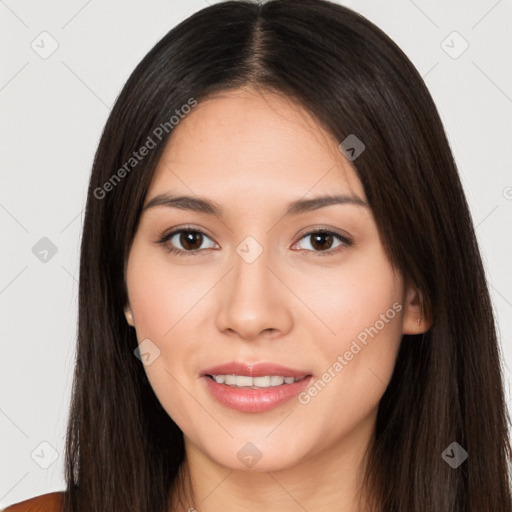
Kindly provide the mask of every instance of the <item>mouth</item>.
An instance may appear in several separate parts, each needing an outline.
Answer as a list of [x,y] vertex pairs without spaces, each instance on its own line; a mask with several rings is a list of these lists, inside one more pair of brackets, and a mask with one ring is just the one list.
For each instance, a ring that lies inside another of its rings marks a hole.
[[298,370],[271,363],[260,363],[256,364],[233,362],[204,370],[201,375],[209,394],[224,406],[243,412],[264,412],[287,402],[306,388],[313,376],[309,371]]
[[311,372],[304,370],[295,369],[274,363],[268,362],[251,363],[247,362],[238,362],[234,361],[206,369],[201,372],[201,376],[208,376],[217,382],[217,383],[240,387],[251,387],[249,386],[264,387],[277,386],[285,384],[291,384],[306,377],[312,376]]
[[249,389],[263,389],[285,385],[293,384],[294,382],[298,382],[310,376],[310,375],[295,378],[293,377],[287,377],[280,375],[270,375],[254,377],[243,375],[228,374],[212,375],[207,374],[206,376],[215,381],[216,383],[238,388]]

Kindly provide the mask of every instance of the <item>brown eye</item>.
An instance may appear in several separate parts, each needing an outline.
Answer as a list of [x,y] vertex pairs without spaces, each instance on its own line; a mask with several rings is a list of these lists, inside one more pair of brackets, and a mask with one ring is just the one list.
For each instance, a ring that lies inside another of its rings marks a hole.
[[[197,229],[179,229],[181,230],[176,230],[162,237],[158,242],[160,244],[166,247],[169,252],[179,255],[193,255],[203,252],[204,247],[201,248],[206,239],[211,241],[211,239],[203,232]],[[212,245],[205,248],[211,248],[215,245],[212,241]]]
[[192,231],[182,231],[179,235],[179,242],[185,250],[189,250],[191,251],[199,249],[201,245],[203,236],[201,233]]
[[[310,248],[306,247],[304,250],[315,253],[315,255],[322,256],[336,253],[344,248],[353,245],[352,240],[342,235],[326,230],[315,230],[307,233],[301,237],[301,240],[310,240],[309,244]],[[338,245],[333,245],[337,241],[338,241]]]
[[333,238],[332,234],[326,233],[316,233],[311,235],[311,244],[314,249],[319,250],[326,250],[330,249],[333,243]]

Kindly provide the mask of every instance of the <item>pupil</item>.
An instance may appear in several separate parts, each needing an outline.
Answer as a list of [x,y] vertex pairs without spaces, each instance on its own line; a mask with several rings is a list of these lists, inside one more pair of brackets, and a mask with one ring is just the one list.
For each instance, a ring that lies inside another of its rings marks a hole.
[[[312,234],[313,238],[312,246],[316,249],[326,249],[326,245],[328,246],[327,249],[332,245],[332,235],[331,235],[327,233],[318,233],[313,235]],[[329,239],[327,244],[322,244],[322,243],[318,241],[324,238],[328,238]]]
[[[186,248],[190,250],[194,250],[200,247],[201,243],[201,233],[188,231],[190,232],[183,232],[180,237],[180,243]],[[313,240],[312,245],[315,249],[320,250],[328,249],[332,244],[332,235],[325,233],[319,233],[312,235]],[[322,239],[324,241],[322,244]],[[327,239],[327,242],[324,240]]]
[[[185,249],[194,250],[200,247],[201,243],[200,239],[201,235],[200,233],[192,232],[183,232],[180,237],[180,242]],[[199,239],[199,244],[197,240],[197,239]],[[192,245],[192,247],[189,246]],[[197,247],[194,246],[197,245]]]

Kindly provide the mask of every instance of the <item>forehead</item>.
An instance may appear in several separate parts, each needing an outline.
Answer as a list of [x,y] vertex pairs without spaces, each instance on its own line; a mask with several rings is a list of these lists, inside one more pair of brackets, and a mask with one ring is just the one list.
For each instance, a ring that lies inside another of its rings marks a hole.
[[285,96],[269,92],[256,91],[252,89],[237,89],[219,93],[202,101],[174,127],[155,172],[147,197],[170,191],[212,196],[220,202],[234,195],[244,202],[275,199],[279,201],[323,193],[349,193],[365,199],[363,187],[352,166],[338,148],[339,141],[321,127],[304,108]]

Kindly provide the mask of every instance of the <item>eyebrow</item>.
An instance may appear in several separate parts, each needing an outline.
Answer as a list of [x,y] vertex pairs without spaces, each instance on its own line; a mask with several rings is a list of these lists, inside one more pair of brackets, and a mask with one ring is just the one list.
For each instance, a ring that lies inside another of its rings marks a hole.
[[[155,196],[143,207],[143,212],[155,207],[164,206],[213,215],[223,219],[223,210],[219,204],[209,199],[197,196],[177,195],[173,195],[166,193]],[[327,195],[309,199],[301,199],[290,202],[288,205],[284,216],[295,215],[316,210],[325,207],[333,205],[346,204],[358,206],[369,207],[368,203],[357,197],[346,195]]]

